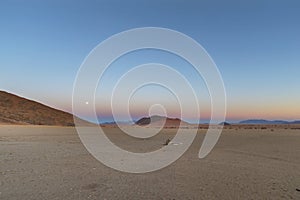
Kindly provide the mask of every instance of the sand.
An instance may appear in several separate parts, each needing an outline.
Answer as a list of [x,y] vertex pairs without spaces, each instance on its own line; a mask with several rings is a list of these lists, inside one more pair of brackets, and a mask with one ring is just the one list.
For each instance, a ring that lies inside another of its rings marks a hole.
[[[97,199],[241,199],[300,199],[300,193],[296,190],[300,188],[300,130],[279,128],[273,129],[244,129],[240,127],[224,130],[218,143],[209,156],[201,160],[197,158],[198,152],[206,130],[201,130],[190,149],[176,162],[170,166],[159,171],[145,174],[128,174],[116,171],[105,166],[91,156],[82,145],[74,128],[69,127],[23,126],[8,126],[0,125],[0,200],[29,199],[64,199],[68,200]],[[164,142],[174,134],[175,129],[167,129],[157,136],[147,140],[132,139],[128,136],[124,136],[117,128],[106,128],[107,133],[112,140],[123,148],[132,151],[141,152],[161,148]]]

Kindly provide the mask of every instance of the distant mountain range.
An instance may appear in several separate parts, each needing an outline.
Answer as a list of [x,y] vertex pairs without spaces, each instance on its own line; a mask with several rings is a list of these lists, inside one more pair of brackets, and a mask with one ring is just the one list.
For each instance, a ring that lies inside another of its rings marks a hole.
[[240,121],[239,124],[300,124],[300,120],[298,121],[293,121],[289,122],[291,121],[277,120],[272,120],[256,119],[250,119],[248,120]]
[[[119,122],[113,121],[109,121],[107,122],[103,122],[99,124],[104,125],[118,125],[116,124],[123,125],[131,125],[135,123],[131,121],[117,121]],[[102,118],[99,118],[99,122],[101,119]]]
[[[0,90],[0,124],[9,124],[32,125],[45,125],[68,126],[74,126],[74,122],[73,115],[69,113],[55,109],[37,102],[20,97]],[[78,122],[83,125],[91,125],[91,123],[85,121],[78,118]]]
[[[152,124],[153,125],[157,125],[157,126],[165,120],[166,120],[166,122],[165,126],[179,126],[180,122],[182,122],[182,125],[193,125],[189,123],[182,120],[178,118],[170,118],[162,116],[152,116],[150,117],[144,117],[140,119],[135,122],[136,125],[144,126]],[[221,125],[227,126],[236,124],[255,125],[276,125],[300,124],[300,120],[294,121],[274,120],[254,119],[248,119],[250,120],[246,120],[235,123],[233,123],[223,122],[218,124]],[[111,121],[113,122],[107,122],[101,124],[105,125],[115,125],[118,123]],[[117,124],[128,125],[132,125],[132,121],[131,123],[124,122],[120,122]],[[204,123],[205,125],[210,124],[208,123]]]

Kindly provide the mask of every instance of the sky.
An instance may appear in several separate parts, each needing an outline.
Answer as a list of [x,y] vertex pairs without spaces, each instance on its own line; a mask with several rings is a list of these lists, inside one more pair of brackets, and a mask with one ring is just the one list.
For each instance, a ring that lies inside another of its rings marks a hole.
[[[132,28],[149,27],[163,27],[184,33],[202,45],[214,61],[222,76],[226,90],[227,102],[227,121],[236,121],[252,118],[276,119],[293,120],[300,119],[300,61],[299,57],[300,53],[300,2],[296,0],[269,1],[259,0],[240,1],[236,0],[222,1],[211,0],[204,1],[154,0],[150,1],[136,0],[118,1],[114,0],[92,1],[81,1],[53,0],[49,1],[27,0],[1,0],[0,8],[0,89],[28,98],[65,111],[72,112],[72,99],[73,85],[78,71],[86,56],[101,42],[113,35]],[[190,68],[189,64],[176,56],[165,52],[154,50],[143,50],[139,52],[132,52],[113,63],[96,92],[97,108],[102,121],[107,121],[111,120],[108,95],[123,73],[140,64],[152,62],[167,64],[180,71],[197,91],[197,95],[204,118],[209,118],[210,106],[209,94],[201,77],[196,77]],[[147,114],[151,105],[158,103],[165,105],[168,115],[175,117],[179,114],[176,98],[168,90],[156,85],[149,85],[138,90],[131,99],[130,112],[135,119]],[[85,112],[87,119],[89,114]]]

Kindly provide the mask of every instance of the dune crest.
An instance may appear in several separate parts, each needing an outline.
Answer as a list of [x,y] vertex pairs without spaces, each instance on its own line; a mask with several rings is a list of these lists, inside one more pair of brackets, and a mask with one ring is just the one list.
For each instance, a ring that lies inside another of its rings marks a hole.
[[[19,96],[2,91],[0,91],[0,124],[38,125],[43,125],[66,126],[74,126],[73,115],[69,113],[59,110],[50,107],[37,102],[20,97]],[[81,121],[88,124],[88,122]]]

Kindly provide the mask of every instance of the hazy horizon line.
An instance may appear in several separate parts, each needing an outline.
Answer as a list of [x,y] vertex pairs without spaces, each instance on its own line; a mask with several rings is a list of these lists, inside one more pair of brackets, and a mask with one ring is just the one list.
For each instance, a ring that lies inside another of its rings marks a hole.
[[[244,117],[236,118],[226,117],[225,122],[233,123],[237,123],[241,121],[248,120],[257,120],[278,121],[285,121],[289,122],[298,121],[300,120],[300,116],[299,118],[288,119],[285,117],[279,117],[277,116],[273,118],[265,117],[252,117],[248,116],[250,117]],[[24,95],[17,94],[11,91],[0,89],[0,91],[13,95],[32,101],[42,104],[51,108],[63,111],[73,115],[74,115],[71,108],[71,110],[64,108],[62,108],[56,105],[46,103],[42,101],[31,98]],[[92,118],[88,115],[85,116],[84,120],[95,123],[107,123],[114,122],[114,120],[113,115],[101,115],[99,111],[97,115],[99,121],[98,122],[94,122],[89,118]],[[197,121],[201,122],[202,123],[209,123],[211,120],[207,117],[201,118],[200,116],[200,120],[198,119],[183,119],[179,116],[175,116],[170,115],[164,117],[173,118],[178,118],[187,122],[189,123],[193,123]],[[141,114],[138,116],[134,116],[131,121],[136,121],[143,117],[149,117],[149,115],[145,114]],[[123,120],[119,122],[129,121],[131,120]],[[217,121],[220,122],[222,121]]]

